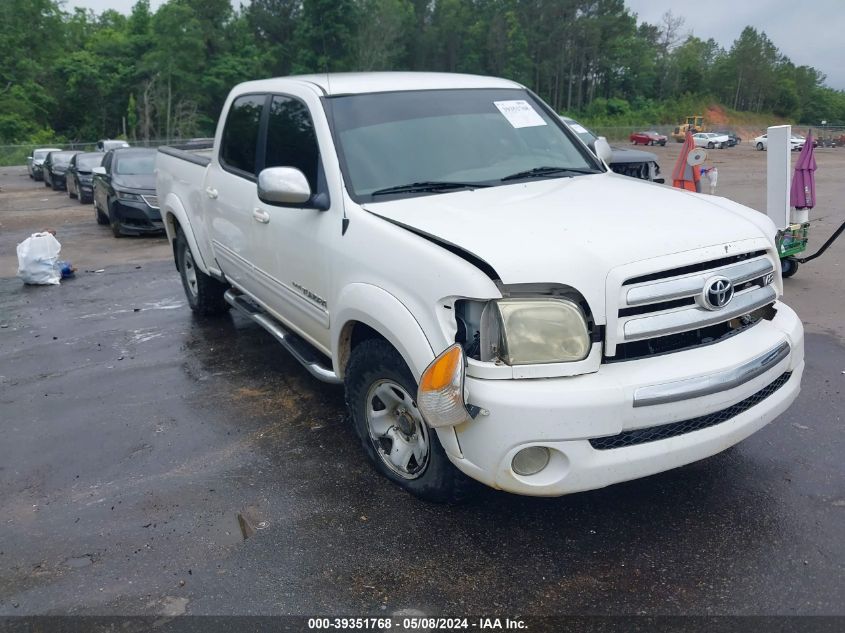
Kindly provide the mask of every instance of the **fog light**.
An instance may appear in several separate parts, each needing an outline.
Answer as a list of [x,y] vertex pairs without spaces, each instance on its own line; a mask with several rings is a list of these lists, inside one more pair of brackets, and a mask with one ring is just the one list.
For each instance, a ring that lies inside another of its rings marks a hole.
[[543,470],[549,464],[550,458],[550,452],[548,448],[541,446],[531,446],[517,452],[512,461],[512,468],[517,475],[528,476],[533,475]]

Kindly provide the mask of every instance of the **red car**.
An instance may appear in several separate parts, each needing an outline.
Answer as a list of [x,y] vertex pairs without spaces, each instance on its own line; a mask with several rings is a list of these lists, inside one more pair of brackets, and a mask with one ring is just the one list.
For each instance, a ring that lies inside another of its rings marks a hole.
[[655,131],[644,131],[632,133],[629,138],[633,144],[653,145],[658,144],[664,147],[667,141],[667,136],[662,135]]

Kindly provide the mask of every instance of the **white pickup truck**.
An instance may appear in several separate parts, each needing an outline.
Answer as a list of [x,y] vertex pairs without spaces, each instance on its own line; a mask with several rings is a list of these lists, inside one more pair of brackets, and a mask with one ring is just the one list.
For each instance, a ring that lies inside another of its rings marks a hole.
[[234,87],[225,104],[211,151],[202,153],[162,148],[157,157],[157,189],[163,218],[191,309],[204,316],[235,308],[267,329],[318,379],[343,384],[352,424],[366,454],[385,476],[423,499],[446,500],[466,495],[470,479],[517,494],[552,496],[597,488],[674,468],[712,455],[741,441],[783,413],[798,395],[804,365],[802,323],[781,300],[782,284],[773,223],[764,215],[723,198],[694,194],[614,175],[543,102],[523,86],[503,79],[449,74],[369,73],[302,76],[249,82]]

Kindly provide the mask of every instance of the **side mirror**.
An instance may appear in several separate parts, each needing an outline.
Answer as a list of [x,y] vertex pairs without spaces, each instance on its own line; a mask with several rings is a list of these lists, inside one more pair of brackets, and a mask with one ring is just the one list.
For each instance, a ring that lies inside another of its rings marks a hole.
[[606,138],[602,136],[597,138],[594,144],[595,155],[609,165],[612,160],[612,150]]
[[105,167],[99,166],[97,166],[92,169],[92,173],[94,174],[101,175],[106,175],[106,171]]
[[299,169],[288,167],[272,167],[262,170],[259,175],[257,187],[259,200],[271,204],[303,205],[311,199],[312,192],[305,176]]

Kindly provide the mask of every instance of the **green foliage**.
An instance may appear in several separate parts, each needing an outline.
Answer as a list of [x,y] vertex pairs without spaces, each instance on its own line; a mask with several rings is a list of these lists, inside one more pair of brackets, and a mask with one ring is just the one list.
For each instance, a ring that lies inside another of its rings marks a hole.
[[809,66],[795,66],[762,31],[747,26],[727,51],[712,41],[684,35],[683,20],[667,13],[658,24],[639,23],[621,0],[250,0],[235,11],[230,0],[166,0],[153,12],[149,0],[138,0],[128,16],[110,9],[98,15],[55,0],[1,0],[0,15],[0,144],[114,137],[125,132],[132,139],[212,135],[218,114],[231,86],[245,80],[298,73],[379,70],[420,70],[476,73],[508,77],[531,88],[558,111],[566,111],[595,126],[675,125],[688,114],[703,113],[710,103],[725,103],[734,117],[781,117],[804,123],[845,123],[845,93],[825,87],[823,74]]

